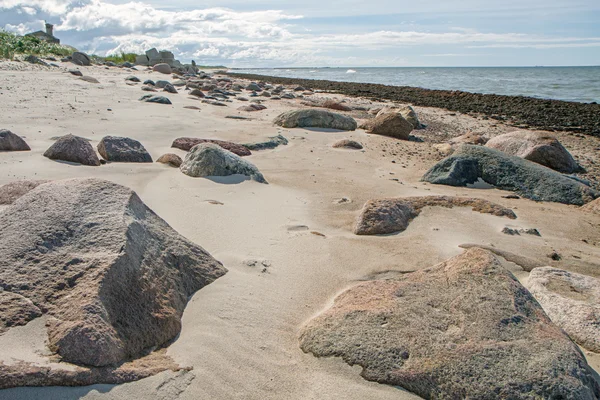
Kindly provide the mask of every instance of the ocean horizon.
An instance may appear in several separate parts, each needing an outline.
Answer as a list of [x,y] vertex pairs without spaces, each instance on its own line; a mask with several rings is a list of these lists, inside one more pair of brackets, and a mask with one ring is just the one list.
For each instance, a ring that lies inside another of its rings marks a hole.
[[233,72],[293,78],[380,84],[395,86],[406,86],[442,90],[456,90],[474,93],[522,96],[586,103],[600,102],[600,66],[539,66],[493,67],[483,67],[286,67],[264,68],[229,68]]

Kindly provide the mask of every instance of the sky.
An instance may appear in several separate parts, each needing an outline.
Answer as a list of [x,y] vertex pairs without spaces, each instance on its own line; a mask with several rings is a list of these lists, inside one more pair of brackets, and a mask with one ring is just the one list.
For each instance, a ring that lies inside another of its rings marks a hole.
[[0,0],[0,28],[21,34],[43,29],[44,20],[55,24],[54,33],[63,42],[86,52],[101,55],[123,52],[141,53],[153,47],[172,51],[181,62],[195,60],[198,65],[225,65],[229,67],[391,67],[414,66],[557,66],[600,65],[600,0],[578,0],[447,0],[443,1],[421,0],[298,0],[286,1],[264,0],[171,0],[167,1],[87,0]]

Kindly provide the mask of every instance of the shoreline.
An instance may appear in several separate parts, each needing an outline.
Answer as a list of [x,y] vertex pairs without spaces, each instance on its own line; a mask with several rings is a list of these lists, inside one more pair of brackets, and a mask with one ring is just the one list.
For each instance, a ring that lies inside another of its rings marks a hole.
[[386,100],[409,103],[419,106],[439,108],[466,114],[483,115],[509,125],[524,129],[536,129],[552,131],[566,131],[600,137],[600,104],[569,102],[561,100],[539,99],[530,97],[472,93],[459,91],[428,89],[406,86],[393,86],[378,84],[278,77],[273,76],[227,72],[228,76],[285,85],[293,84],[354,97],[362,97],[377,101]]

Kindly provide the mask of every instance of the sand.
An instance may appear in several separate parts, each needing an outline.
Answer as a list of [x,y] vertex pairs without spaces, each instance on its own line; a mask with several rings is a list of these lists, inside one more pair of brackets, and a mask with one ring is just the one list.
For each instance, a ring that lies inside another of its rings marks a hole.
[[[360,377],[360,367],[350,367],[339,359],[319,359],[298,349],[298,332],[305,322],[331,304],[335,295],[359,281],[390,271],[411,271],[428,267],[462,252],[461,243],[478,243],[513,252],[553,266],[600,276],[600,217],[565,205],[502,198],[509,193],[493,189],[457,188],[419,183],[420,176],[441,157],[431,145],[469,130],[492,136],[512,129],[497,123],[437,109],[415,107],[420,119],[430,128],[412,133],[423,140],[404,142],[363,132],[327,132],[315,129],[281,129],[270,123],[279,113],[301,106],[299,100],[266,100],[267,110],[250,113],[235,110],[244,103],[235,100],[226,107],[211,106],[189,98],[182,89],[179,94],[159,93],[170,98],[173,106],[138,102],[141,85],[126,86],[124,78],[132,73],[142,80],[171,78],[163,74],[96,66],[80,69],[99,80],[100,84],[87,83],[65,72],[72,64],[53,69],[6,62],[0,64],[0,105],[3,127],[25,137],[32,152],[0,153],[0,185],[19,179],[57,179],[77,177],[101,177],[133,188],[145,203],[180,233],[206,249],[229,269],[228,274],[198,292],[186,307],[181,334],[166,352],[180,365],[194,368],[189,372],[166,372],[140,381],[117,386],[97,385],[86,387],[17,388],[0,391],[0,399],[137,398],[178,399],[414,399],[418,397],[397,388],[366,381]],[[168,151],[184,156],[186,152],[169,148],[173,139],[183,136],[229,140],[242,143],[261,140],[282,133],[290,143],[274,150],[256,151],[247,158],[261,170],[269,184],[229,179],[222,181],[188,177],[176,169],[159,163],[139,164],[112,163],[98,167],[85,167],[52,161],[42,156],[55,137],[70,133],[89,138],[95,146],[104,135],[125,136],[140,140],[155,160]],[[365,201],[379,197],[451,195],[483,198],[512,208],[519,217],[515,220],[481,214],[467,209],[426,208],[403,233],[381,237],[353,236],[352,227]],[[577,138],[581,146],[570,146],[570,136],[559,134],[559,138],[576,157],[593,157],[585,151],[600,145],[594,137]],[[345,137],[363,143],[364,151],[333,149],[330,144]],[[538,229],[543,236],[510,236],[500,232],[506,226]],[[515,264],[505,263],[524,282],[529,274]],[[586,356],[593,367],[600,370],[600,356],[586,351]],[[0,352],[1,362],[20,357],[21,351]],[[29,336],[22,327],[3,343]],[[40,355],[23,351],[22,358],[44,363]],[[555,262],[546,256],[556,250],[563,258]],[[229,115],[244,115],[253,120],[225,119]],[[192,105],[200,107],[200,111],[183,108]],[[343,196],[352,201],[338,203]]]

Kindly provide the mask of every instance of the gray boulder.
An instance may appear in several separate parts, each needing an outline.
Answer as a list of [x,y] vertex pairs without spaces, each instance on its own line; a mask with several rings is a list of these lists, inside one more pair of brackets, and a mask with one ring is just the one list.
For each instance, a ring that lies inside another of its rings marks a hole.
[[529,275],[527,287],[553,322],[563,329],[576,343],[593,352],[600,353],[600,280],[589,276],[550,267],[534,268]]
[[251,143],[243,144],[243,146],[249,150],[262,150],[273,149],[281,145],[287,145],[289,140],[280,134],[276,136],[270,137],[267,141]]
[[164,86],[163,90],[170,93],[176,94],[178,93],[177,89],[171,84],[169,83]]
[[336,113],[324,110],[304,109],[299,110],[295,110],[283,113],[274,120],[274,124],[287,128],[301,128],[310,127],[330,129],[349,131],[354,131],[357,127],[356,121],[351,117]]
[[75,76],[79,76],[79,77],[83,76],[83,74],[80,70],[76,69],[70,69],[68,72],[71,74]]
[[138,100],[145,102],[163,104],[170,105],[173,103],[167,97],[161,96],[157,96],[150,94],[148,94],[143,96]]
[[106,161],[117,162],[153,162],[152,158],[140,142],[131,138],[111,136],[105,136],[99,143],[97,147],[100,154]]
[[170,84],[170,82],[165,80],[157,80],[155,84],[156,87],[164,89],[166,86]]
[[48,347],[66,361],[94,367],[114,365],[142,356],[152,349],[166,344],[180,332],[182,314],[190,296],[225,273],[226,269],[203,249],[181,236],[144,204],[136,194],[128,188],[100,179],[72,179],[52,182],[38,187],[22,197],[0,214],[0,280],[5,291],[19,295],[29,300],[47,315]]
[[49,182],[49,180],[21,180],[19,181],[11,182],[7,184],[0,186],[0,205],[9,205],[30,191],[34,189],[38,186],[45,183]]
[[319,357],[340,357],[349,364],[362,366],[362,376],[369,380],[401,387],[427,399],[537,399],[592,400],[600,397],[600,387],[594,377],[596,375],[577,346],[547,316],[533,297],[491,253],[475,248],[434,267],[394,278],[359,283],[337,297],[332,307],[315,318],[304,327],[300,337],[300,348]]
[[513,191],[522,196],[537,201],[547,201],[567,204],[582,205],[598,197],[599,193],[578,181],[535,163],[486,147],[463,144],[451,156],[442,160],[433,167],[423,176],[422,180],[430,183],[454,186],[464,186],[475,183],[480,179],[500,189]]
[[132,75],[125,78],[126,81],[134,82],[138,83],[142,81],[137,77]]
[[237,155],[213,143],[203,143],[195,146],[188,152],[180,168],[183,173],[189,176],[196,177],[204,177],[215,176],[219,177],[239,174],[249,176],[251,179],[261,183],[267,183],[263,176],[253,164],[243,159]]
[[19,136],[15,134],[9,130],[4,129],[0,129],[0,151],[27,151],[31,150],[28,144]]
[[153,71],[165,74],[170,74],[172,73],[172,69],[170,65],[166,63],[160,63],[153,66]]
[[90,166],[100,166],[100,161],[92,146],[87,139],[69,134],[61,137],[49,148],[46,151],[43,155],[50,159],[60,161],[72,162]]
[[71,62],[72,62],[77,65],[84,66],[89,66],[91,65],[91,61],[88,55],[82,52],[74,52],[71,57]]
[[572,156],[554,136],[545,133],[526,131],[516,131],[497,136],[491,139],[487,142],[486,146],[534,162],[563,173],[573,173],[582,169],[577,163]]
[[442,207],[446,208],[463,207],[469,207],[478,212],[513,219],[517,218],[513,211],[500,205],[483,199],[446,196],[425,196],[421,197],[411,197],[369,200],[364,206],[358,218],[354,231],[358,235],[371,235],[396,233],[406,230],[410,222],[419,215],[425,207]]

